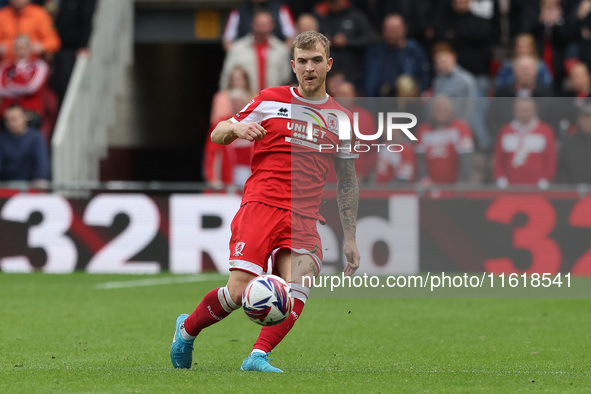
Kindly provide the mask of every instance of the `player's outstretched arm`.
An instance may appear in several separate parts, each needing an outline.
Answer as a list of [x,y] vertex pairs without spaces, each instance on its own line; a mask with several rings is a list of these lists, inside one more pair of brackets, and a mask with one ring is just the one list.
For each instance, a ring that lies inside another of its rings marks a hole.
[[223,121],[219,122],[212,132],[211,137],[212,142],[222,145],[227,145],[239,138],[251,141],[263,138],[267,132],[259,123],[234,123],[228,120]]
[[360,257],[356,242],[356,225],[359,197],[359,188],[356,176],[354,159],[344,159],[336,158],[334,163],[338,181],[337,188],[337,201],[342,225],[345,237],[345,241],[343,251],[348,263],[344,270],[345,275],[350,276],[359,268]]

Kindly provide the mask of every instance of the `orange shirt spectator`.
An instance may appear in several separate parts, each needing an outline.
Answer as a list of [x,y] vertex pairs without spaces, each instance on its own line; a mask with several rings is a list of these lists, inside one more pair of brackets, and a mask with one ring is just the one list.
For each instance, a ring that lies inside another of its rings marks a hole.
[[12,59],[14,55],[13,50],[13,43],[16,37],[22,34],[28,35],[32,43],[33,53],[36,55],[48,54],[57,52],[60,48],[61,44],[60,39],[53,25],[52,19],[46,10],[41,6],[30,4],[30,0],[10,0],[10,4],[0,9],[0,57],[5,58]]

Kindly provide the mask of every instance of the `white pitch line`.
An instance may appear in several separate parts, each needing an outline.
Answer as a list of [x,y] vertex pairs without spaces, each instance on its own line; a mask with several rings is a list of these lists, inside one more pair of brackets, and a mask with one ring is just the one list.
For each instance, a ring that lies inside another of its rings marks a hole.
[[186,283],[201,282],[224,279],[228,275],[216,274],[202,274],[200,275],[184,276],[174,277],[158,278],[142,279],[123,281],[106,282],[95,285],[95,289],[101,290],[118,289],[127,288],[144,287],[175,284]]

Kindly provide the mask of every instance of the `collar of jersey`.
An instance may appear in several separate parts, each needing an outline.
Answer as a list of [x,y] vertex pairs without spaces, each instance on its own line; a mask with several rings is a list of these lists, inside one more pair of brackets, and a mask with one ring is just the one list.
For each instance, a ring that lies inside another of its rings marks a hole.
[[329,96],[327,93],[325,98],[321,100],[313,100],[305,98],[300,95],[299,94],[296,89],[298,88],[294,87],[291,87],[290,89],[293,96],[300,100],[301,101],[311,104],[323,104],[327,102],[329,98]]

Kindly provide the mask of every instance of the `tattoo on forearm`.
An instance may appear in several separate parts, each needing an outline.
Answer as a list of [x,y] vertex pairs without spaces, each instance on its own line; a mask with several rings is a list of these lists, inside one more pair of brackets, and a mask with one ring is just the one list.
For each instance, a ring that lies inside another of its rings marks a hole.
[[355,172],[354,159],[335,159],[335,168],[338,180],[337,193],[337,200],[339,211],[344,233],[346,237],[355,235],[359,196],[359,188]]

